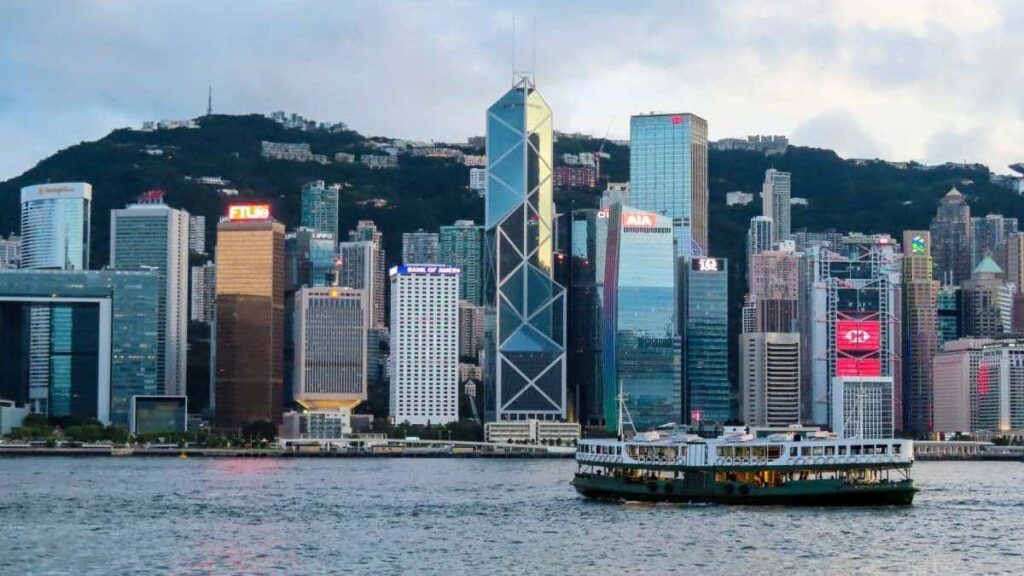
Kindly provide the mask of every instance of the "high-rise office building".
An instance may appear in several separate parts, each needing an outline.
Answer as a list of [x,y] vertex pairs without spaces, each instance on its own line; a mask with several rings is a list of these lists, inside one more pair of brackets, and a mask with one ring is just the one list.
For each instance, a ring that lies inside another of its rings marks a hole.
[[892,376],[857,376],[853,377],[838,377],[833,380],[831,392],[831,430],[841,438],[887,439],[893,437],[896,426],[894,407],[898,404],[895,398],[893,380]]
[[0,270],[11,269],[16,269],[20,267],[21,257],[21,237],[11,234],[7,237],[0,236]]
[[946,343],[964,337],[962,312],[962,292],[960,286],[942,286],[939,291],[937,297],[937,309],[939,340],[937,349],[941,350]]
[[576,420],[584,426],[604,426],[604,391],[603,382],[601,325],[603,314],[603,297],[608,228],[610,208],[603,208],[599,210],[587,209],[573,210],[572,215],[572,231],[570,273],[568,320],[568,366],[569,380],[575,383],[574,405]]
[[402,263],[411,264],[435,264],[440,263],[439,235],[420,229],[414,232],[402,234]]
[[739,355],[740,359],[740,378],[742,394],[742,418],[747,426],[766,426],[777,427],[800,424],[800,333],[772,333],[756,332],[741,334]]
[[967,337],[980,338],[994,337],[1012,332],[1013,295],[1015,288],[1006,282],[1004,273],[991,257],[985,256],[974,270],[970,278],[962,282],[962,324],[964,333]]
[[283,376],[284,301],[285,276],[284,267],[284,226],[272,219],[268,205],[229,205],[229,217],[218,224],[216,251],[217,278],[216,283],[216,363],[215,376],[216,412],[221,425],[228,428],[240,428],[253,421],[262,420],[280,422]]
[[964,196],[954,187],[940,200],[936,215],[931,224],[930,230],[932,238],[932,254],[934,266],[933,276],[944,285],[949,284],[958,285],[971,275],[971,242],[972,238],[970,208]]
[[477,225],[471,220],[458,220],[451,226],[441,226],[440,231],[440,252],[439,261],[444,264],[461,268],[460,298],[478,306],[483,305],[483,258],[484,234],[483,227]]
[[487,137],[488,179],[485,213],[486,247],[485,300],[487,304],[488,348],[485,356],[486,416],[488,420],[560,420],[567,418],[567,399],[565,370],[566,304],[565,289],[554,280],[554,208],[551,175],[553,164],[553,135],[551,111],[529,78],[523,78],[487,110]]
[[349,242],[369,241],[373,243],[372,255],[373,260],[371,286],[362,286],[370,291],[371,303],[371,318],[376,329],[383,329],[386,325],[385,317],[386,269],[386,255],[383,242],[383,235],[372,220],[363,220],[358,222],[355,230],[349,232]]
[[726,259],[703,257],[690,259],[680,258],[680,312],[683,342],[683,420],[694,425],[701,423],[723,423],[732,419],[731,393],[728,359],[728,267]]
[[1018,219],[1005,217],[999,214],[989,214],[984,217],[971,217],[971,251],[972,255],[971,266],[976,267],[985,256],[991,256],[1001,267],[1006,265],[1006,243],[1010,236],[1018,233]]
[[749,287],[749,301],[754,310],[754,332],[794,332],[799,330],[800,256],[792,251],[780,250],[769,250],[754,255],[748,269]]
[[21,268],[30,269],[86,270],[89,266],[90,222],[92,195],[92,185],[85,183],[60,183],[29,186],[21,189],[21,229],[22,247]]
[[216,265],[212,262],[206,262],[204,265],[191,267],[191,293],[190,320],[210,324],[214,321],[216,294]]
[[163,383],[162,391],[164,395],[186,396],[186,360],[188,339],[189,239],[189,215],[186,211],[171,208],[162,203],[163,194],[153,191],[140,196],[139,201],[124,209],[112,210],[110,222],[110,266],[116,269],[156,269],[163,283],[158,292],[157,316],[159,325],[158,344],[158,361]]
[[992,432],[1006,432],[1024,428],[1024,384],[1024,372],[1019,367],[1024,364],[1024,340],[1012,336],[996,339],[965,339],[949,342],[944,350],[936,355],[933,367],[936,388],[935,431],[944,433],[985,431]]
[[938,309],[939,282],[933,279],[930,232],[926,231],[905,231],[903,235],[903,283],[904,305],[903,335],[904,339],[903,379],[904,403],[904,429],[921,436],[930,432],[933,406],[931,372],[932,359],[939,348],[940,339]]
[[485,331],[484,318],[484,307],[473,304],[464,300],[459,300],[459,321],[460,327],[459,354],[460,358],[471,358],[476,359],[484,346]]
[[301,199],[301,226],[310,229],[315,232],[329,234],[334,238],[338,239],[338,216],[340,188],[340,184],[326,185],[323,180],[308,183],[302,188]]
[[693,114],[652,114],[631,116],[630,133],[630,203],[635,208],[671,217],[680,256],[701,256],[708,252],[707,210],[708,206],[708,160],[707,121]]
[[902,429],[902,340],[900,326],[902,301],[901,266],[897,242],[887,235],[851,234],[837,238],[835,246],[820,244],[808,246],[813,277],[808,318],[814,319],[806,324],[808,349],[812,364],[808,393],[810,397],[810,421],[824,426],[833,423],[833,381],[838,378],[869,377],[892,377],[894,404],[891,410],[896,429]]
[[206,234],[206,220],[205,216],[199,215],[189,215],[189,222],[188,244],[190,253],[205,255],[206,251],[205,232]]
[[295,348],[292,379],[294,400],[307,410],[336,410],[340,408],[353,408],[367,398],[368,370],[368,341],[370,316],[368,295],[365,290],[339,287],[302,287],[295,294],[293,340]]
[[[968,433],[974,429],[972,417],[976,417],[976,411],[971,398],[976,397],[978,389],[978,379],[984,346],[994,341],[991,339],[981,339],[963,338],[948,341],[943,348],[934,356],[932,368],[933,386],[933,431],[939,433]],[[991,382],[987,371],[983,378],[986,393],[990,388]]]
[[0,360],[0,397],[30,406],[33,412],[54,417],[74,417],[123,427],[127,425],[129,406],[132,396],[160,394],[162,390],[162,375],[157,368],[157,296],[162,283],[157,271],[128,271],[112,270],[92,271],[26,270],[6,270],[0,276]]
[[458,370],[460,330],[458,298],[460,272],[458,268],[443,266],[403,265],[391,269],[391,319],[389,371],[390,375],[390,401],[389,414],[393,422],[423,425],[445,424],[458,421]]
[[772,168],[765,171],[765,178],[762,189],[762,215],[771,219],[774,224],[772,243],[788,239],[790,234],[790,222],[791,208],[790,204],[791,188],[791,174],[787,172],[781,172]]
[[301,286],[318,287],[334,285],[336,271],[337,245],[334,236],[328,232],[317,232],[310,228],[301,227],[285,235],[286,285],[288,290],[294,290]]
[[674,236],[671,218],[614,204],[609,211],[609,235],[603,294],[602,354],[604,423],[612,432],[619,426],[617,397],[621,392],[626,398],[625,404],[637,429],[645,430],[669,423],[679,423],[682,416],[682,380],[681,341],[676,323],[675,265]]
[[775,226],[771,218],[764,216],[756,216],[751,219],[747,235],[747,248],[746,253],[748,266],[753,261],[753,257],[762,252],[772,249],[773,245],[774,232]]
[[1007,236],[1005,246],[1004,268],[1007,282],[1012,283],[1015,287],[1017,294],[1024,293],[1024,233],[1018,232]]

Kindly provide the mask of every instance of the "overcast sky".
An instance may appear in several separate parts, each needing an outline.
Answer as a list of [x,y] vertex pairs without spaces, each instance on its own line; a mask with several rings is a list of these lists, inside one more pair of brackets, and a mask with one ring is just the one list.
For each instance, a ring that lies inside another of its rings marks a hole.
[[205,112],[207,85],[213,83],[215,112],[238,114],[282,109],[319,120],[343,121],[364,134],[452,141],[483,133],[484,109],[511,84],[513,17],[518,23],[518,68],[530,67],[533,23],[536,18],[536,80],[555,114],[555,129],[603,135],[611,122],[613,138],[628,138],[628,116],[642,111],[690,111],[708,119],[711,139],[758,133],[786,133],[794,144],[833,148],[844,156],[926,161],[979,161],[1002,173],[1008,163],[1024,160],[1024,31],[1024,3],[922,0],[646,2],[560,1],[519,2],[288,2],[28,1],[0,0],[0,180],[15,176],[61,148],[148,120],[191,118]]

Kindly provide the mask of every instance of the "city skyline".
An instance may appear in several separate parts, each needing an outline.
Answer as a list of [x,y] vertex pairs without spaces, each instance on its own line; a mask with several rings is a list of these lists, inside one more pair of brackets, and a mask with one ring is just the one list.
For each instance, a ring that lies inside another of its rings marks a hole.
[[[239,18],[270,35],[273,53],[246,40],[248,32],[197,34],[195,42],[183,46],[171,26],[186,9],[177,4],[138,10],[126,5],[71,4],[59,19],[41,6],[25,3],[8,6],[0,30],[0,50],[13,56],[0,64],[0,76],[20,79],[0,89],[0,129],[17,143],[0,162],[0,178],[13,177],[60,148],[147,120],[193,118],[205,112],[210,84],[214,113],[264,113],[283,108],[326,121],[344,121],[363,133],[453,141],[484,133],[481,118],[461,111],[487,106],[486,96],[507,83],[512,71],[512,19],[518,18],[518,67],[533,67],[553,109],[560,110],[559,129],[603,135],[613,117],[611,138],[626,139],[630,114],[683,107],[700,111],[712,126],[711,139],[758,133],[788,133],[796,144],[832,148],[844,156],[928,161],[981,161],[999,173],[1019,157],[1011,144],[1024,134],[1022,111],[1004,84],[1018,80],[1009,59],[1021,47],[1016,32],[1024,15],[1022,7],[991,2],[877,3],[862,10],[862,3],[840,2],[817,7],[817,17],[779,27],[775,13],[749,2],[693,3],[682,7],[654,2],[643,13],[625,14],[620,7],[568,3],[502,8],[472,1],[439,10],[400,2],[239,14],[224,5],[191,5],[189,22],[201,29]],[[405,84],[429,87],[427,97],[438,103],[434,114],[419,115]],[[119,82],[155,65],[163,71],[139,93]],[[290,42],[295,28],[322,30],[313,46]],[[42,57],[75,63],[58,69],[31,68],[26,64]],[[677,26],[670,32],[659,24],[668,18],[680,24],[696,42],[679,43]],[[656,50],[634,47],[624,38],[643,33]],[[338,90],[336,82],[355,77],[361,90]],[[309,99],[310,86],[339,96],[331,99]],[[409,47],[395,55],[384,49],[400,37]],[[242,79],[269,74],[278,81],[253,84]],[[88,27],[66,29],[68,18],[89,23]],[[536,66],[531,49],[533,18],[536,22]],[[972,91],[947,90],[950,85],[977,85]],[[906,57],[888,62],[884,54],[899,52]],[[582,20],[584,25],[562,26],[569,17]],[[445,84],[426,81],[439,75],[450,78]],[[62,43],[44,41],[60,30]],[[701,83],[682,81],[691,75],[701,76]]]

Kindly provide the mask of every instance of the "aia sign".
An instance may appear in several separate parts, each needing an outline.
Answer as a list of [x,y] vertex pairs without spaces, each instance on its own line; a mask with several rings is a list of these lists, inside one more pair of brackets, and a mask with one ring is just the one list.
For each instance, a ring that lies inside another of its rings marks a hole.
[[653,227],[655,224],[655,216],[650,214],[642,213],[630,213],[622,215],[623,226]]
[[260,205],[229,205],[228,219],[233,221],[238,220],[266,220],[270,218],[270,206],[266,204]]
[[836,345],[838,350],[846,352],[851,351],[877,351],[880,347],[880,323],[876,321],[844,320],[838,320],[836,327]]

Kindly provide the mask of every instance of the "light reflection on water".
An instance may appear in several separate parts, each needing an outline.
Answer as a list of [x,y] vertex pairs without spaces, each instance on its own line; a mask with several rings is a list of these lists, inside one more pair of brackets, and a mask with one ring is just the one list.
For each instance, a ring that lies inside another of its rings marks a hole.
[[0,574],[91,574],[156,573],[188,574],[403,573],[451,574],[670,573],[696,569],[701,574],[899,573],[903,574],[1024,573],[1024,490],[1024,463],[918,463],[913,474],[923,490],[913,507],[850,509],[749,508],[708,505],[640,505],[590,502],[577,496],[568,483],[574,469],[572,461],[530,460],[377,459],[274,459],[0,458]]

